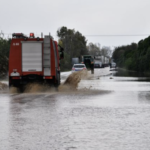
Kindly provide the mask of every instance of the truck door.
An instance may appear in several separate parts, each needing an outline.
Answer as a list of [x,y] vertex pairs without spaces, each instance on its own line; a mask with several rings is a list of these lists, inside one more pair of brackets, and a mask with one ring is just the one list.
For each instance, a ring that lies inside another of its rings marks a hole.
[[26,41],[28,42],[23,41],[22,44],[22,72],[42,72],[42,42],[30,41]]

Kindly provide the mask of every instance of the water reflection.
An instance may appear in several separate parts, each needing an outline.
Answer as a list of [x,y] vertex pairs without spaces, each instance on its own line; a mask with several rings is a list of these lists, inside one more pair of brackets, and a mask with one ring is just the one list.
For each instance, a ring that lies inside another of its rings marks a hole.
[[149,74],[132,71],[130,71],[123,69],[117,69],[117,71],[113,70],[112,69],[112,73],[114,76],[125,77],[138,77],[139,81],[142,80],[146,80],[150,81],[150,77],[149,79],[150,75]]
[[144,92],[139,92],[138,95],[139,102],[142,104],[150,104],[150,89],[148,92],[144,91],[146,92],[142,91]]
[[2,150],[6,150],[10,148],[8,148],[9,144],[9,140],[8,142],[9,136],[9,131],[10,127],[9,125],[10,119],[9,121],[9,116],[10,112],[9,114],[10,107],[9,103],[10,101],[10,97],[8,95],[4,94],[0,94],[0,149]]
[[[135,150],[140,149],[149,150],[150,148],[149,140],[150,134],[149,130],[150,124],[150,82],[145,81],[139,82],[139,78],[143,79],[144,77],[131,76],[129,77],[113,75],[111,79],[110,76],[106,76],[92,80],[83,80],[79,85],[79,92],[71,93],[58,93],[50,94],[46,93],[42,94],[27,94],[5,95],[0,95],[0,126],[1,124],[0,133],[0,139],[1,145],[0,149],[4,150],[15,149],[26,149],[63,150],[80,149],[93,150],[97,149],[108,150],[125,150],[130,149]],[[85,88],[86,92],[81,90],[81,89]]]
[[149,74],[139,73],[134,71],[130,71],[122,69],[119,69],[115,70],[110,70],[112,75],[112,76],[119,77],[120,80],[117,81],[135,81],[142,82],[140,81],[144,82],[143,81],[149,82],[150,80],[150,75]]
[[58,106],[57,99],[56,101],[55,96],[51,95],[41,94],[24,94],[20,95],[17,95],[13,97],[10,103],[10,124],[9,137],[10,149],[50,149],[57,148],[59,142],[55,142],[60,139],[59,135],[61,132],[59,131],[61,127],[59,111],[61,111]]

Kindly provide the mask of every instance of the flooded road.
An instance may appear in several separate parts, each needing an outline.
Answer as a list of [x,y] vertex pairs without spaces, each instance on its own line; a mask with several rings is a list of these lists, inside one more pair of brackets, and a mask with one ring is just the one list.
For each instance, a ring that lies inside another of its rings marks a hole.
[[[140,77],[131,77],[115,76],[117,72],[111,71],[110,72],[108,67],[103,69],[96,69],[94,76],[88,79],[81,80],[77,91],[63,92],[54,92],[33,94],[14,94],[0,93],[0,100],[0,150],[12,150],[16,149],[21,150],[76,150],[74,149],[81,150],[150,150],[150,118],[150,82],[146,82],[146,78]],[[69,75],[69,72],[63,76],[63,79]]]

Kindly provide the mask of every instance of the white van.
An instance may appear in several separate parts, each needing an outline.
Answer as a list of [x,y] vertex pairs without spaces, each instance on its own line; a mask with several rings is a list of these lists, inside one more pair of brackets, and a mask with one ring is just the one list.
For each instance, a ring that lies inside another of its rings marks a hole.
[[116,64],[117,63],[113,62],[110,64],[110,68],[116,68]]

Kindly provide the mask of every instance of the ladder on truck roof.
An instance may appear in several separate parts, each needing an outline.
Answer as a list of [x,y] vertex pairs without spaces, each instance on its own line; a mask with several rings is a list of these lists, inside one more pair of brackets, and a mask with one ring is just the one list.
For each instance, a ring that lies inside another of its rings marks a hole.
[[44,76],[50,76],[51,74],[51,62],[50,60],[51,56],[50,58],[51,54],[50,47],[51,49],[50,44],[50,38],[52,38],[48,35],[47,37],[47,34],[44,38],[44,47],[43,51],[45,52],[43,52],[44,58],[43,64],[44,70]]

